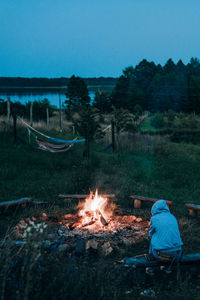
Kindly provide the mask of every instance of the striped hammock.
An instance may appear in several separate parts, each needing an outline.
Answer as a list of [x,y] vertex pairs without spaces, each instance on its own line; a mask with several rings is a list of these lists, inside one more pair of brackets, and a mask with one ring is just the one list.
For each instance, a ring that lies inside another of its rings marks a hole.
[[63,145],[55,145],[42,140],[37,137],[36,136],[36,140],[38,144],[38,148],[42,150],[47,151],[54,153],[58,153],[65,152],[70,149],[73,144],[71,143],[67,143]]

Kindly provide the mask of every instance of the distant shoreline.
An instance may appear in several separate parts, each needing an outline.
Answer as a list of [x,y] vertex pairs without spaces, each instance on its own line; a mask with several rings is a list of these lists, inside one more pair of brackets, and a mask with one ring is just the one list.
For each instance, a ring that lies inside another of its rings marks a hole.
[[[48,92],[46,91],[59,92],[65,92],[67,91],[67,87],[65,86],[56,86],[50,87],[46,86],[40,87],[42,86],[28,86],[24,87],[18,86],[0,86],[0,92],[14,92],[12,91],[21,92],[31,91],[36,92],[37,91],[43,92],[41,91]],[[115,86],[113,85],[88,85],[88,90],[91,91],[97,91],[98,89],[103,90],[109,92],[111,92]]]

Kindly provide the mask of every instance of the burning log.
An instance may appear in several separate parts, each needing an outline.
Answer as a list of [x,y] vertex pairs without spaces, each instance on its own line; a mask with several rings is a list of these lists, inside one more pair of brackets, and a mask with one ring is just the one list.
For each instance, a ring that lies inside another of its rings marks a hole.
[[90,219],[92,220],[84,224],[79,225],[79,229],[81,227],[85,227],[91,225],[95,223],[95,219]]
[[101,210],[97,210],[96,212],[99,216],[99,219],[102,224],[102,225],[107,226],[108,224],[108,223],[105,219],[100,211]]
[[96,209],[98,210],[92,211],[84,211],[84,215],[83,216],[82,215],[80,220],[70,225],[70,230],[83,228],[94,224],[97,221],[99,221],[103,226],[107,226],[108,224],[108,223],[104,217],[100,210]]

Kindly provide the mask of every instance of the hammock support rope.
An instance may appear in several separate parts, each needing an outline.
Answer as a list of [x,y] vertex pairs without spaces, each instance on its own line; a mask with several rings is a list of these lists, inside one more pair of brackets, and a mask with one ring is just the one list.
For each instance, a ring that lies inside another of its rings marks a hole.
[[73,140],[69,140],[57,139],[46,135],[39,131],[35,129],[23,120],[20,118],[19,118],[23,124],[27,126],[28,128],[42,136],[46,138],[55,142],[57,142],[65,144],[71,144],[85,142],[85,139],[81,139],[79,140],[75,139]]

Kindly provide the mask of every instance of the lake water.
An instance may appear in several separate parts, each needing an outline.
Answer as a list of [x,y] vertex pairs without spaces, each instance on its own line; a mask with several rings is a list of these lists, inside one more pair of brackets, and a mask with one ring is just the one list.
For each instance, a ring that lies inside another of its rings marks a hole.
[[[21,93],[17,92],[0,92],[0,99],[7,100],[8,95],[9,96],[12,102],[17,102],[17,101],[23,104],[27,103],[29,101],[33,102],[35,100],[42,100],[45,98],[47,98],[49,100],[50,104],[56,106],[58,109],[59,105],[59,93],[57,92],[25,92]],[[60,96],[62,105],[63,105],[66,99],[65,93],[64,92],[62,93],[61,91]],[[89,95],[91,99],[91,101],[93,101],[95,96],[95,91],[89,91]]]

